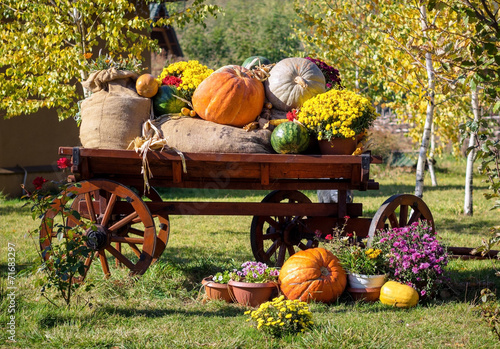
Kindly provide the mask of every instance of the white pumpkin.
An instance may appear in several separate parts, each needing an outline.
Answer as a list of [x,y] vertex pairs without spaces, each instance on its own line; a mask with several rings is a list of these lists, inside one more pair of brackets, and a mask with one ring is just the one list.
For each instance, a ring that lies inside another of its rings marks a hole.
[[316,64],[304,58],[293,57],[284,59],[277,63],[272,69],[269,77],[265,82],[266,98],[272,103],[273,107],[283,111],[290,111],[291,109],[300,107],[304,102],[318,94],[325,92],[325,78],[323,74]]

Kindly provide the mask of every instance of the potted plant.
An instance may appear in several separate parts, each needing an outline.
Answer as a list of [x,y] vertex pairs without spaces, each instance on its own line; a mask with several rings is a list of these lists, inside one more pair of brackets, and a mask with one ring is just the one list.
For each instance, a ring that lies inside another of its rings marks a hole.
[[231,274],[231,279],[228,283],[231,292],[238,303],[250,306],[255,307],[269,300],[274,291],[278,289],[278,284],[279,270],[276,268],[267,266],[265,263],[248,261],[241,264],[241,269]]
[[409,285],[417,290],[421,299],[429,298],[437,294],[439,287],[443,284],[444,278],[444,269],[448,262],[448,255],[446,247],[439,242],[431,226],[424,219],[405,227],[395,228],[379,232],[374,238],[371,244],[387,251],[386,256],[388,266],[389,278],[398,282]]
[[302,105],[297,113],[297,121],[301,123],[313,133],[319,142],[320,151],[324,154],[334,154],[351,155],[356,149],[358,143],[364,135],[366,130],[372,125],[378,114],[370,101],[366,98],[352,91],[347,90],[332,89],[324,93],[319,94],[309,99]]
[[205,290],[206,298],[214,300],[224,300],[229,303],[233,301],[229,289],[228,282],[230,281],[232,272],[226,270],[226,271],[216,273],[214,276],[207,277],[202,280],[202,284]]
[[347,215],[342,226],[334,228],[333,234],[328,234],[322,240],[320,234],[316,234],[325,244],[325,248],[331,251],[339,259],[342,266],[347,272],[348,285],[347,290],[355,299],[363,299],[367,301],[374,301],[378,299],[380,293],[380,289],[384,284],[387,278],[388,265],[385,259],[385,254],[383,249],[378,246],[369,247],[365,246],[366,240],[358,241],[356,234],[351,234],[343,235],[344,229],[349,218]]

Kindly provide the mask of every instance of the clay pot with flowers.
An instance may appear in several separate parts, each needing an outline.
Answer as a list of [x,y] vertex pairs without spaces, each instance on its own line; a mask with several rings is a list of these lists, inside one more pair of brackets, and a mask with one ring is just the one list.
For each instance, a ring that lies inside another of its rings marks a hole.
[[278,284],[279,271],[277,268],[269,267],[264,263],[248,261],[241,265],[241,269],[234,272],[231,277],[232,278],[228,283],[230,290],[235,301],[243,305],[255,307],[269,300],[273,294],[279,289]]
[[342,90],[332,89],[324,93],[319,94],[309,99],[302,105],[297,113],[297,120],[307,128],[311,133],[315,135],[319,143],[320,150],[322,154],[350,155],[356,152],[359,143],[364,136],[366,131],[373,123],[377,116],[376,110],[368,99],[352,91],[344,89]]
[[[359,241],[355,235],[351,234],[344,235],[344,229],[350,217],[346,216],[343,225],[333,229],[332,233],[325,236],[322,240],[326,249],[331,251],[334,255],[338,257],[342,266],[347,272],[347,277],[348,281],[347,290],[355,300],[376,301],[379,297],[381,288],[385,283],[387,278],[388,266],[383,249],[377,246],[369,247],[365,246],[366,241]],[[321,239],[319,233],[317,238]]]
[[232,272],[228,271],[222,271],[224,272],[219,272],[212,276],[207,277],[202,280],[202,284],[205,290],[205,298],[212,300],[223,300],[229,303],[232,302],[232,298],[229,289],[228,283],[230,280]]

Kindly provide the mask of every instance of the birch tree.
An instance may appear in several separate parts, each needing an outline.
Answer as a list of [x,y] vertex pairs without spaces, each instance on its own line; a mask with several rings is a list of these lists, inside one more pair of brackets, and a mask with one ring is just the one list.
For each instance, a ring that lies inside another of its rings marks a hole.
[[0,0],[0,114],[7,118],[23,114],[31,114],[42,108],[55,108],[61,120],[75,115],[78,110],[77,101],[83,97],[81,87],[77,82],[86,79],[89,69],[89,58],[98,45],[111,55],[117,57],[121,54],[131,58],[141,59],[141,55],[147,50],[155,50],[158,45],[148,36],[152,25],[163,26],[170,25],[181,26],[190,21],[202,22],[207,16],[216,14],[220,10],[217,6],[205,4],[205,0],[195,0],[190,2],[190,6],[169,4],[170,17],[153,22],[149,15],[147,4],[153,1],[99,0]]
[[500,109],[500,104],[498,100],[500,88],[500,44],[497,39],[500,35],[500,25],[499,2],[495,0],[488,0],[474,1],[460,0],[440,1],[432,0],[428,2],[428,8],[445,9],[455,13],[460,20],[459,29],[447,28],[439,28],[448,33],[454,43],[453,47],[441,59],[441,63],[450,77],[459,79],[470,94],[470,108],[472,115],[461,129],[469,139],[466,170],[464,204],[464,215],[473,215],[473,170],[478,151],[481,152],[478,142],[481,138],[484,142],[486,136],[483,132],[479,138],[480,125],[484,125],[480,110],[482,101],[485,106],[495,104],[494,99],[497,99],[496,110]]
[[[438,93],[442,93],[442,78],[446,79],[445,75],[438,75],[435,59],[437,49],[448,44],[446,33],[435,31],[436,25],[442,22],[450,22],[449,12],[432,8],[429,14],[425,1],[387,2],[364,0],[350,0],[342,2],[309,0],[296,3],[296,10],[302,20],[310,25],[311,31],[300,33],[306,42],[306,48],[323,55],[332,62],[338,62],[339,68],[351,65],[351,69],[341,69],[341,74],[348,74],[350,82],[343,78],[344,83],[356,86],[356,74],[359,70],[363,78],[360,87],[363,92],[374,96],[375,101],[390,100],[389,106],[395,110],[402,121],[414,125],[413,136],[417,131],[420,145],[416,176],[415,195],[423,196],[425,167],[431,142],[432,131],[440,132],[440,125],[451,125],[454,116],[445,113],[441,119],[435,118],[436,99]],[[443,104],[452,103],[449,97],[439,97]],[[425,105],[425,110],[412,107],[416,105]],[[444,142],[446,137],[440,137]],[[450,93],[449,87],[445,92]]]

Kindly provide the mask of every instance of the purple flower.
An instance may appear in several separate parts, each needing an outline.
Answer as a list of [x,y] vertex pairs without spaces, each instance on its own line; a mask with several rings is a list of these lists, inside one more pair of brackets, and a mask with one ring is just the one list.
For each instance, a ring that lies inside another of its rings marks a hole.
[[421,263],[419,267],[420,270],[429,268],[430,266],[430,264],[428,263]]
[[419,293],[426,295],[435,293],[437,285],[442,284],[443,275],[443,268],[447,265],[448,261],[447,251],[440,243],[437,238],[437,235],[426,221],[418,221],[408,226],[399,228],[395,228],[380,232],[376,237],[374,242],[379,244],[380,248],[390,251],[390,256],[387,260],[390,267],[390,277],[400,282],[411,285],[416,288]]

